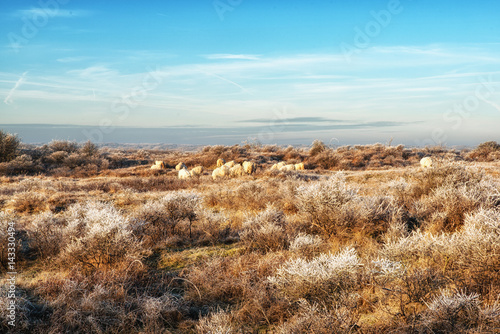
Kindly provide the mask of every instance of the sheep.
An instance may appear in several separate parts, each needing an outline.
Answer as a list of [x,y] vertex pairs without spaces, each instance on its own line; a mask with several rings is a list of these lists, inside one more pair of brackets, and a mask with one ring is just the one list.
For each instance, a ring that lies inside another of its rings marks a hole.
[[245,172],[245,173],[249,174],[253,174],[256,170],[256,164],[254,162],[247,161],[243,162],[243,165],[242,165]]
[[180,162],[180,163],[176,165],[175,169],[178,171],[182,169],[187,169],[187,166],[182,162]]
[[237,164],[230,168],[230,175],[231,177],[242,176],[246,173],[245,172],[241,164]]
[[230,161],[224,164],[230,168],[234,167],[235,166],[235,162],[234,161]]
[[155,164],[151,166],[151,169],[158,170],[162,169],[166,169],[166,167],[163,161],[155,161]]
[[272,166],[271,169],[272,170],[280,170],[281,168],[281,167],[285,166],[285,162],[282,161],[282,162],[277,163]]
[[192,168],[190,172],[191,174],[191,176],[195,176],[197,177],[201,176],[204,170],[203,166],[199,166]]
[[231,175],[230,174],[230,170],[228,166],[222,165],[222,166],[215,169],[214,170],[212,173],[212,177],[215,181],[218,177],[223,177]]
[[432,159],[429,157],[425,157],[420,160],[420,164],[422,168],[428,168],[432,167]]
[[293,164],[289,164],[284,166],[279,169],[281,172],[290,171],[291,171],[295,170],[295,165]]
[[181,179],[189,179],[191,177],[191,173],[185,168],[181,169],[180,169],[178,173],[178,178]]
[[219,167],[223,166],[226,162],[223,158],[219,158],[217,161],[217,167]]
[[305,170],[305,168],[304,163],[297,163],[299,164],[295,164],[295,170]]

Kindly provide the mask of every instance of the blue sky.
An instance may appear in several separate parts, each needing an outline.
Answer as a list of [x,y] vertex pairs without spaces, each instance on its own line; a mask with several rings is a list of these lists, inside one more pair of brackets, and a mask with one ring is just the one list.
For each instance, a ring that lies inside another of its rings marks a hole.
[[[51,128],[54,137],[79,140],[141,142],[144,138],[118,138],[116,130],[126,128],[163,128],[192,134],[194,143],[239,143],[244,140],[268,143],[309,143],[316,138],[331,142],[346,144],[393,141],[410,145],[444,144],[449,145],[475,145],[482,141],[500,139],[500,2],[390,0],[386,1],[260,1],[256,0],[176,1],[103,1],[61,0],[31,1],[7,0],[0,3],[0,124],[68,124],[91,127],[92,131],[75,130],[73,135]],[[180,136],[148,137],[147,141],[189,141],[189,136]],[[20,136],[35,141],[34,130],[18,127]]]

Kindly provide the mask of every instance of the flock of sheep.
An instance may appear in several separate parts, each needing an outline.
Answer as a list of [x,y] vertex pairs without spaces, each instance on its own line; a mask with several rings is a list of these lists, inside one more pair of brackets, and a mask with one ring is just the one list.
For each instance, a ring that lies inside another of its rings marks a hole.
[[[241,164],[237,164],[233,161],[228,162],[226,163],[224,159],[217,159],[217,168],[213,170],[212,174],[212,178],[215,180],[220,177],[224,177],[229,176],[234,177],[253,174],[256,170],[257,166],[254,162],[246,161]],[[192,177],[199,177],[203,174],[204,170],[204,166],[197,166],[189,170],[185,164],[182,162],[177,164],[175,168],[178,172],[178,179],[188,179]],[[167,169],[163,161],[156,161],[154,165],[150,168],[154,170]]]
[[[225,177],[236,177],[255,173],[257,166],[254,162],[246,161],[241,164],[238,164],[233,161],[226,162],[223,158],[217,159],[217,168],[213,169],[212,176],[213,180]],[[178,172],[178,179],[188,179],[192,177],[199,177],[204,173],[204,166],[196,166],[189,171],[184,163],[180,162],[175,168]],[[291,171],[299,171],[305,169],[304,163],[291,164],[287,164],[284,162],[280,162],[273,165],[270,169],[282,172]],[[432,159],[429,157],[425,157],[420,160],[420,164],[423,169],[432,167]],[[167,169],[163,161],[157,161],[151,167],[152,170]]]
[[300,170],[304,170],[305,168],[304,163],[292,164],[287,164],[284,162],[280,162],[275,164],[271,167],[271,170],[277,170],[282,172],[287,171]]
[[256,165],[254,162],[246,161],[241,164],[237,164],[233,161],[228,162],[226,163],[224,159],[217,159],[217,168],[213,170],[212,174],[212,178],[215,180],[220,177],[224,177],[229,176],[233,177],[242,176],[246,174],[252,175],[256,170]]

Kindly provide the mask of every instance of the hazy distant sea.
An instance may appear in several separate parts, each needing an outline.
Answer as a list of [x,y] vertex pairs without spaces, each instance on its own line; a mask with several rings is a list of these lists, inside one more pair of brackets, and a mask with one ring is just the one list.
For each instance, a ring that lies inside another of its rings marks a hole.
[[0,129],[10,133],[16,133],[24,143],[47,143],[53,140],[67,140],[81,142],[89,140],[95,143],[160,143],[202,145],[214,145],[219,144],[226,145],[239,144],[245,142],[254,142],[286,144],[311,144],[311,139],[295,135],[292,128],[285,131],[275,132],[259,127],[218,128],[186,127],[145,128],[131,127],[122,127],[102,128],[95,126],[61,125],[39,124],[0,124]]
[[[393,137],[396,145],[401,143],[408,147],[423,146],[414,132],[402,131],[402,123],[392,122],[385,122],[334,124],[324,122],[313,124],[287,121],[282,123],[262,122],[262,126],[252,125],[243,125],[232,128],[226,127],[162,127],[158,128],[118,127],[102,128],[95,126],[36,124],[0,124],[0,130],[17,134],[24,143],[35,144],[48,143],[53,140],[67,140],[79,142],[91,141],[97,144],[157,144],[202,146],[209,145],[230,145],[248,143],[272,144],[301,146],[310,145],[316,139],[322,140],[326,144],[331,146],[380,143],[387,144]],[[458,148],[466,146],[474,146],[484,141],[492,139],[487,136],[483,137],[474,138],[458,137],[444,144]]]

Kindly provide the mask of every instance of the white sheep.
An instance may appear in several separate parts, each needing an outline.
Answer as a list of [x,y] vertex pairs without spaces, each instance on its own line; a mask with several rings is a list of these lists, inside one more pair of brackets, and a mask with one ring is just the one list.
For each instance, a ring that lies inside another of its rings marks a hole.
[[295,170],[305,170],[305,168],[304,163],[297,163],[299,164],[295,164]]
[[295,170],[295,165],[293,164],[289,164],[284,166],[279,169],[281,172],[290,171],[291,171]]
[[432,159],[429,157],[425,157],[420,160],[420,164],[422,168],[428,168],[432,167]]
[[217,167],[219,167],[223,166],[226,162],[223,158],[219,158],[217,161]]
[[230,170],[228,166],[222,165],[222,166],[215,169],[214,170],[212,173],[212,177],[215,181],[218,177],[223,177],[231,175],[230,174]]
[[191,174],[191,176],[195,176],[197,177],[201,176],[204,170],[204,167],[202,166],[197,166],[193,168],[192,168],[190,172]]
[[241,164],[237,164],[230,168],[230,176],[233,177],[242,176],[246,173],[245,172]]
[[248,174],[252,174],[256,171],[256,167],[257,167],[255,163],[250,161],[244,161],[242,167],[243,165],[243,170]]
[[178,171],[178,178],[181,179],[189,179],[191,177],[191,173],[185,168],[184,168]]
[[187,169],[187,166],[182,162],[180,162],[180,163],[176,165],[175,169],[178,171],[182,169]]
[[230,161],[224,164],[230,168],[234,167],[235,166],[235,162],[234,161]]
[[151,169],[155,170],[166,169],[166,167],[163,161],[155,161],[155,164],[151,166]]
[[281,162],[274,164],[271,168],[271,170],[280,170],[281,168],[281,167],[285,166],[285,162],[281,161]]

